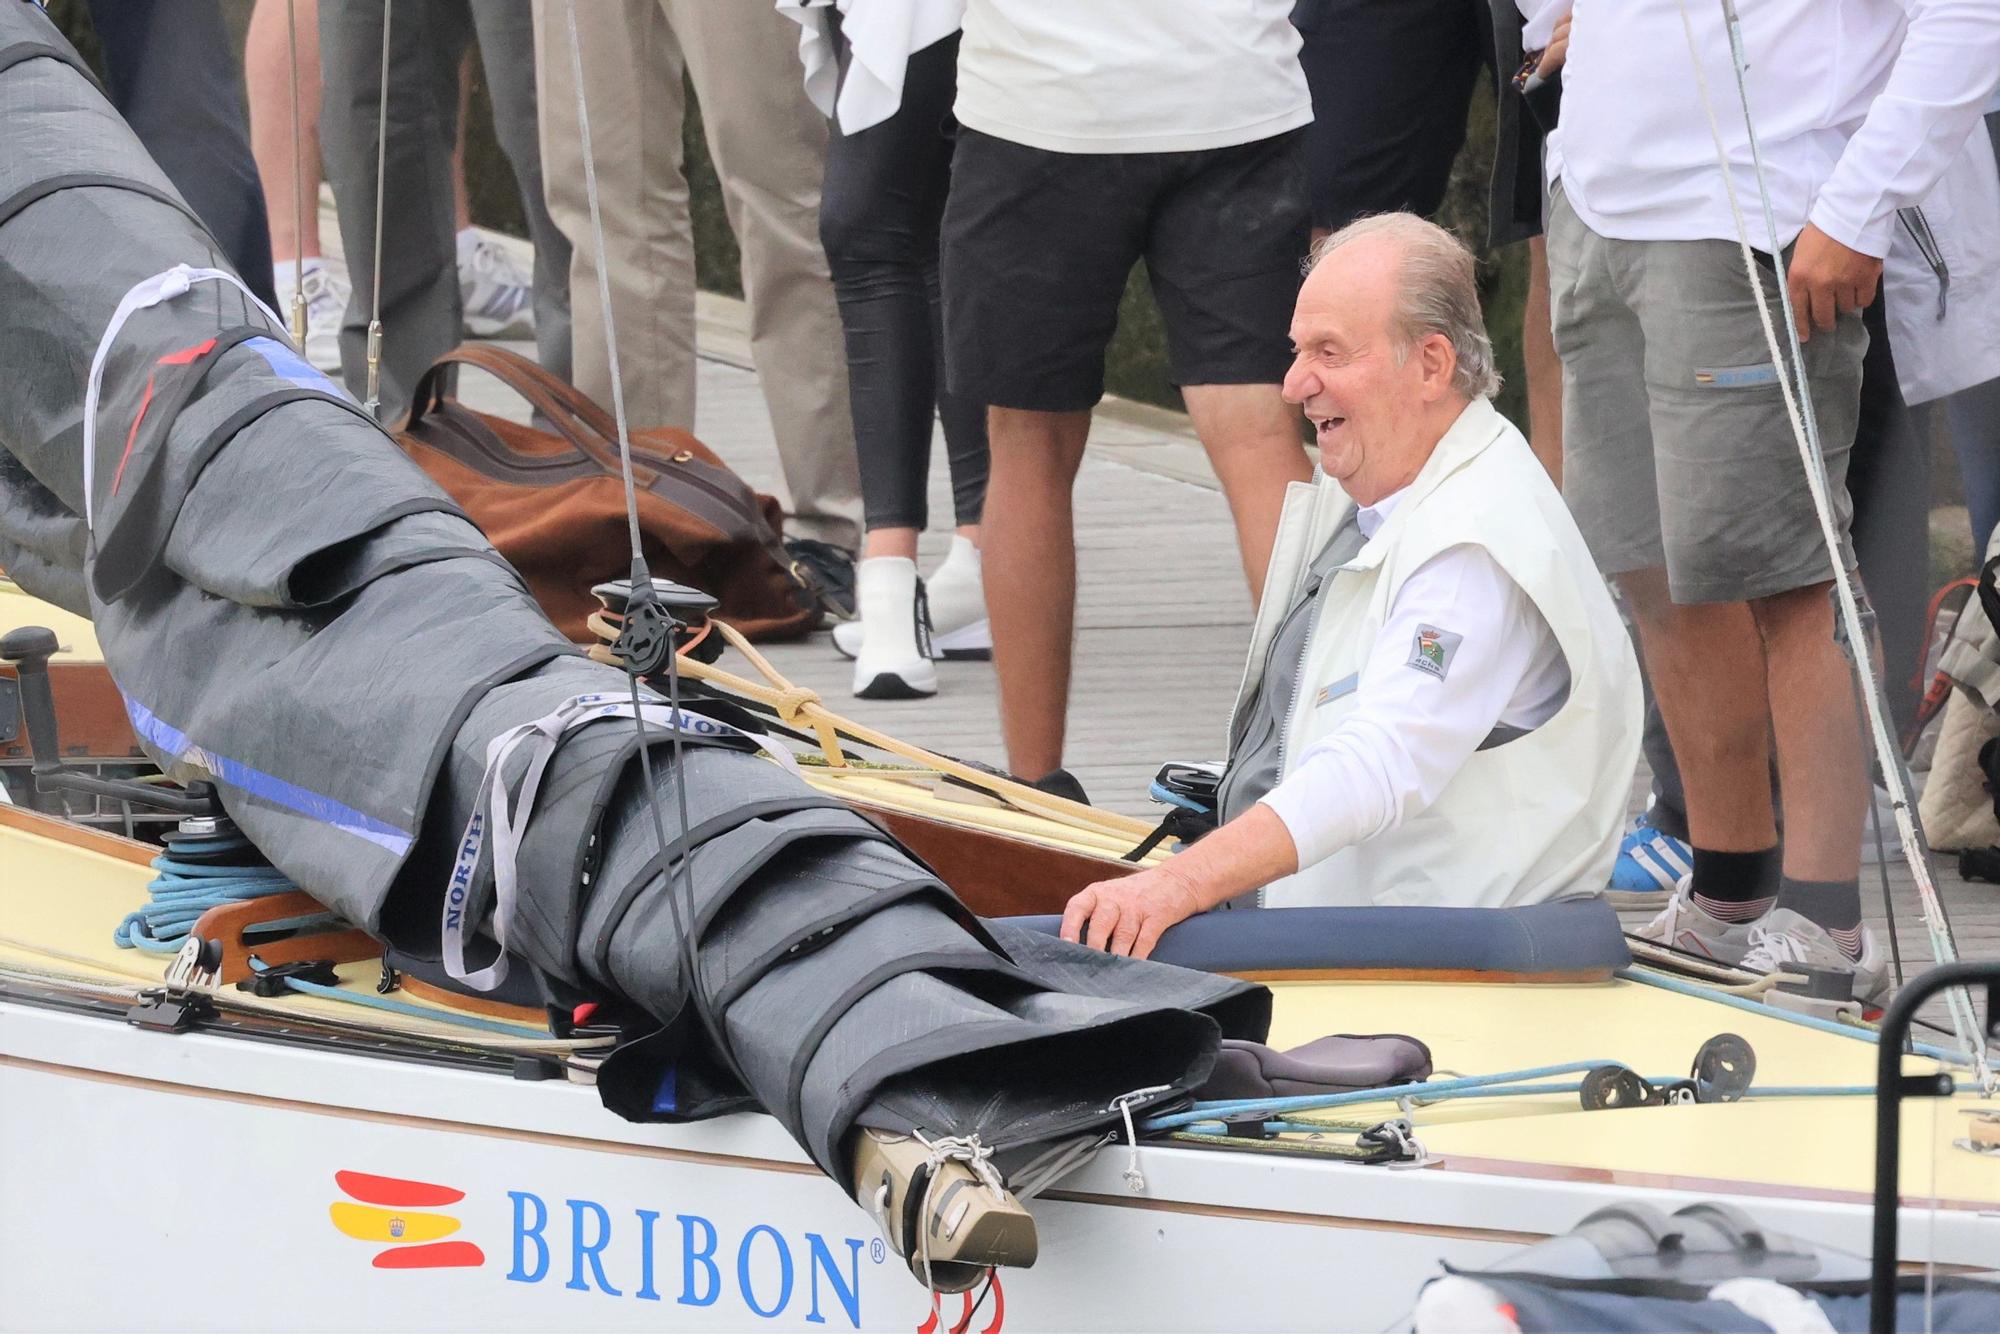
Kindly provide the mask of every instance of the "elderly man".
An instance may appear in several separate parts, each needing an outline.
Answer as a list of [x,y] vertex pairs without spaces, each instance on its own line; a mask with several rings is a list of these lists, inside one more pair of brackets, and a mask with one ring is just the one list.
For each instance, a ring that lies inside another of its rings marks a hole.
[[1409,214],[1387,214],[1353,223],[1318,246],[1291,325],[1296,354],[1283,391],[1316,428],[1321,478],[1291,487],[1284,508],[1231,733],[1231,759],[1219,794],[1224,826],[1163,866],[1087,887],[1068,904],[1062,934],[1117,953],[1146,957],[1165,928],[1257,890],[1256,906],[1363,905],[1514,906],[1598,892],[1611,869],[1638,751],[1640,698],[1637,667],[1626,634],[1573,520],[1519,432],[1490,405],[1497,380],[1477,298],[1472,255],[1449,233]]

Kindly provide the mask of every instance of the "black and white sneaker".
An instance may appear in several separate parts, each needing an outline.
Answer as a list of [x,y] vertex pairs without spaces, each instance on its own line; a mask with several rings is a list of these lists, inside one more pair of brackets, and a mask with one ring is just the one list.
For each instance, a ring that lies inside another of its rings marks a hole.
[[915,562],[899,556],[864,559],[857,568],[857,602],[864,634],[853,672],[853,695],[867,699],[904,699],[928,697],[937,692],[937,671],[932,662],[922,584],[917,575]]

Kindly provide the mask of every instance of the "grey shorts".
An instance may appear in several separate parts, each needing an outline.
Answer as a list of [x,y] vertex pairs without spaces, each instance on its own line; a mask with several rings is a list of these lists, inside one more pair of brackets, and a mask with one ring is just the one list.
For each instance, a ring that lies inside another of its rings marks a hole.
[[[1737,243],[1730,241],[1629,241],[1601,237],[1580,220],[1558,187],[1550,204],[1547,238],[1554,338],[1564,369],[1564,495],[1600,568],[1607,576],[1664,566],[1675,602],[1734,602],[1769,596],[1832,579],[1833,572]],[[1816,331],[1803,348],[1816,420],[1844,548],[1851,516],[1844,475],[1857,424],[1866,333],[1859,314],[1843,316],[1835,333]],[[1762,283],[1781,345],[1789,312],[1766,260]]]

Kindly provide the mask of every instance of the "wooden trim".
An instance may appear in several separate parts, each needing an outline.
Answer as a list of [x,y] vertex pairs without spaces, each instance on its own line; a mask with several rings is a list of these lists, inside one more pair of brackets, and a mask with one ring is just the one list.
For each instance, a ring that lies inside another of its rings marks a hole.
[[97,853],[134,864],[149,865],[159,851],[158,847],[99,830],[77,825],[46,814],[7,804],[0,804],[0,827],[13,828],[35,837]]
[[218,982],[227,985],[242,981],[254,975],[249,960],[253,951],[262,963],[271,966],[314,960],[330,960],[336,964],[379,958],[382,944],[353,926],[301,935],[251,946],[244,941],[244,931],[259,924],[331,911],[305,891],[294,891],[220,905],[207,909],[194,924],[191,935],[220,944],[222,958],[218,968]]
[[539,1028],[548,1027],[548,1013],[539,1008],[514,1005],[484,997],[467,995],[449,990],[403,972],[398,972],[398,987],[411,995],[451,1010],[475,1014]]
[[1363,1219],[1344,1216],[1306,1214],[1290,1211],[1120,1196],[1052,1189],[1042,1193],[1038,1198],[1101,1207],[1182,1214],[1225,1219],[1350,1230],[1391,1232],[1512,1245],[1529,1245],[1545,1240],[1551,1235],[1546,1233],[1452,1225]]

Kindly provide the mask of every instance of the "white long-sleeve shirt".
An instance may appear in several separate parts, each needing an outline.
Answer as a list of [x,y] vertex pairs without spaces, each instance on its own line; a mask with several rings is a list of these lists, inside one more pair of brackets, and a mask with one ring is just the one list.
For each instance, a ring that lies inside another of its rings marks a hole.
[[[1262,799],[1284,821],[1303,868],[1387,830],[1427,807],[1499,724],[1527,731],[1552,718],[1569,694],[1570,672],[1550,626],[1524,592],[1483,547],[1452,547],[1424,563],[1401,583],[1358,678],[1356,703],[1341,724],[1305,749],[1290,773]],[[1410,667],[1410,648],[1421,624],[1461,635],[1444,678]],[[1400,492],[1356,513],[1362,534],[1370,539],[1401,500]]]
[[[1748,93],[1780,238],[1788,244],[1810,221],[1838,242],[1875,257],[1888,254],[1898,208],[1919,204],[1956,156],[2000,81],[2000,0],[1740,0],[1738,11],[1748,66]],[[1549,170],[1580,218],[1602,236],[1638,240],[1735,239],[1736,233],[1683,26],[1682,0],[1517,0],[1532,33],[1545,32],[1564,9],[1576,8],[1563,77],[1562,123],[1548,139]],[[1686,10],[1753,245],[1768,247],[1725,21],[1715,0],[1686,0]]]

